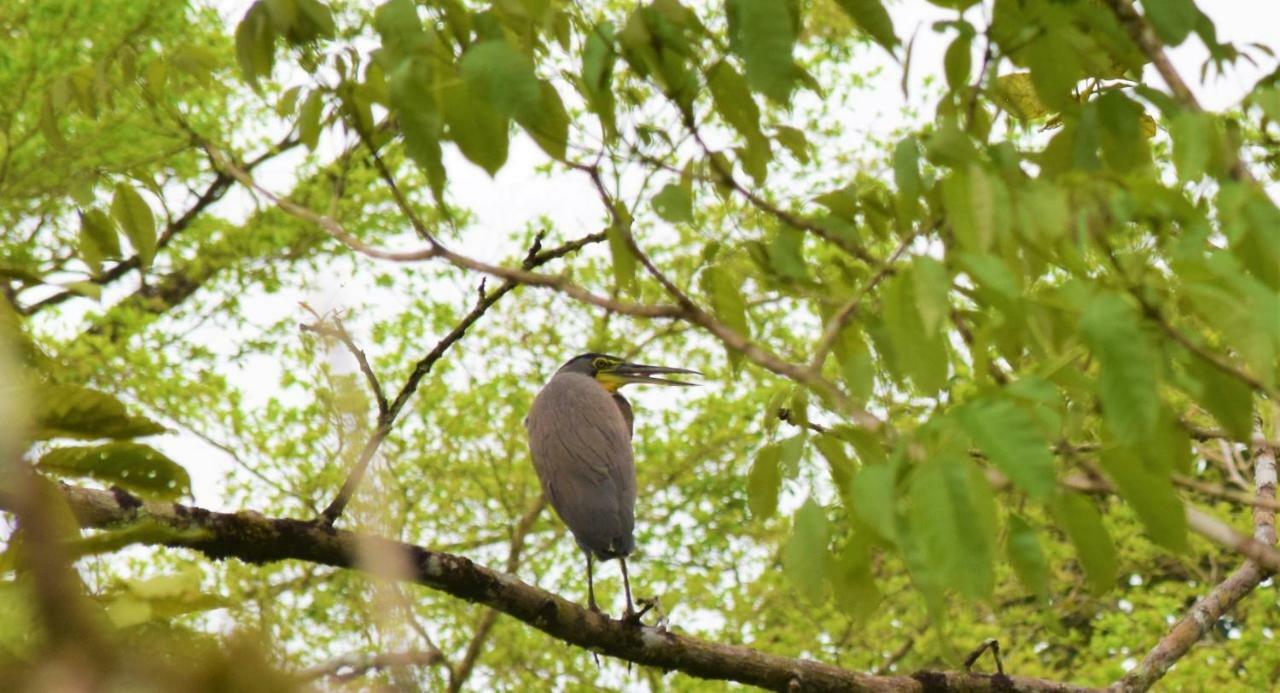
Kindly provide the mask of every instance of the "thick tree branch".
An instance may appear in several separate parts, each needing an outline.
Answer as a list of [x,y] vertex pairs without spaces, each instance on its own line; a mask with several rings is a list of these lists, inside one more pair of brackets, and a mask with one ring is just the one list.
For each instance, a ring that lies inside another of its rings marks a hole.
[[611,619],[508,575],[476,564],[466,558],[372,536],[364,536],[301,520],[265,518],[253,512],[219,513],[179,504],[143,501],[121,490],[105,491],[63,485],[62,490],[82,527],[102,528],[145,518],[180,531],[158,544],[197,550],[214,559],[236,558],[253,564],[293,560],[366,571],[374,567],[358,562],[359,548],[385,556],[401,555],[412,569],[411,574],[381,576],[403,579],[470,601],[490,606],[563,642],[636,663],[709,679],[733,681],[774,690],[837,691],[1023,691],[1072,693],[1092,689],[1039,679],[947,671],[922,671],[909,676],[879,677],[816,662],[771,655],[746,647],[719,644],[688,636]]
[[[1250,593],[1273,571],[1250,559],[1192,607],[1188,613],[1174,625],[1170,631],[1147,655],[1140,664],[1112,686],[1115,691],[1145,691],[1164,675],[1224,614]],[[1262,449],[1255,457],[1254,472],[1257,494],[1260,499],[1275,500],[1277,483],[1276,456],[1274,450]],[[1255,507],[1253,513],[1255,540],[1269,547],[1276,542],[1275,512],[1273,508]]]

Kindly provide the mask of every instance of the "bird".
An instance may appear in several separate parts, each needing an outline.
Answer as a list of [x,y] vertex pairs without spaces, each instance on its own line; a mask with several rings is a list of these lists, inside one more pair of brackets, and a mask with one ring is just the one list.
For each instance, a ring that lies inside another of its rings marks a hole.
[[636,480],[632,441],[635,420],[631,404],[617,391],[627,384],[649,384],[669,386],[691,386],[697,384],[655,377],[659,375],[702,375],[689,369],[631,363],[607,354],[591,352],[576,356],[563,364],[537,394],[525,420],[532,460],[543,491],[559,518],[566,524],[587,559],[588,608],[599,613],[593,589],[593,559],[620,561],[626,597],[626,618],[638,620],[632,601],[625,559],[635,550],[634,531]]

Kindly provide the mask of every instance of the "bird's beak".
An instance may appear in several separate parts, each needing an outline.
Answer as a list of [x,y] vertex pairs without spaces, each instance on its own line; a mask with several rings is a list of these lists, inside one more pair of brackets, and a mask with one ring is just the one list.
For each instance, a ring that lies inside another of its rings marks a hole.
[[630,363],[621,363],[609,371],[600,373],[601,379],[612,380],[620,385],[627,384],[653,384],[673,386],[694,386],[698,384],[655,377],[657,375],[671,374],[702,375],[700,372],[688,369]]

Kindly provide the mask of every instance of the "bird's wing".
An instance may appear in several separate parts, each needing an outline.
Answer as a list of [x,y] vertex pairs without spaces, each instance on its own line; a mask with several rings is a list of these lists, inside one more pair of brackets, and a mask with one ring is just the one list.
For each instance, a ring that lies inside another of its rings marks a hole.
[[532,457],[544,490],[556,511],[573,532],[579,543],[601,555],[616,555],[630,552],[634,521],[635,479],[629,430],[610,394],[590,377],[577,374],[557,374],[538,396],[528,418],[528,428]]

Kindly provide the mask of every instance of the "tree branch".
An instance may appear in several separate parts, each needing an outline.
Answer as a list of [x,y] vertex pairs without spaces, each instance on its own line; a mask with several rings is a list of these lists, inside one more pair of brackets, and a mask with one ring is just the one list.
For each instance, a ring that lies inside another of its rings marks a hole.
[[[1174,625],[1170,631],[1147,655],[1140,664],[1113,685],[1112,691],[1146,691],[1211,628],[1222,616],[1256,588],[1273,571],[1250,559],[1192,607],[1188,613]],[[1277,477],[1275,451],[1263,448],[1255,457],[1254,474],[1258,498],[1275,502]],[[1276,542],[1275,509],[1266,507],[1255,507],[1253,513],[1255,540],[1269,547]]]
[[267,518],[251,512],[220,513],[174,503],[143,501],[119,489],[108,491],[63,485],[61,489],[82,527],[99,528],[145,519],[180,530],[168,538],[147,540],[158,544],[196,550],[213,559],[235,558],[257,564],[286,560],[296,560],[368,572],[376,567],[357,561],[358,547],[385,556],[401,556],[412,572],[380,576],[405,580],[499,610],[561,641],[635,663],[708,679],[733,681],[774,690],[835,691],[1007,691],[1074,693],[1091,689],[1049,680],[949,671],[922,671],[909,676],[879,677],[808,660],[771,655],[746,647],[720,644],[680,634],[610,619],[509,575],[478,565],[466,558],[381,538],[355,534],[300,520]]

